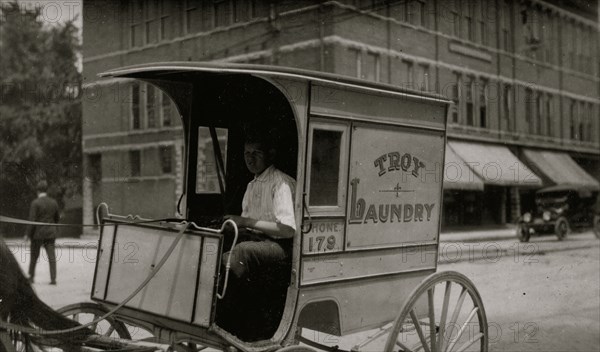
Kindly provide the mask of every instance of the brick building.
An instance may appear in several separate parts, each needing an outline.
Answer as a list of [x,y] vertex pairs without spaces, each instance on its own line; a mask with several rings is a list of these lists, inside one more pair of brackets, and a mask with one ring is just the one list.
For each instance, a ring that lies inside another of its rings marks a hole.
[[85,89],[83,120],[84,163],[87,177],[84,182],[84,222],[92,221],[93,207],[105,200],[114,212],[155,217],[173,216],[182,188],[182,130],[177,113],[168,98],[150,85],[124,80],[101,80],[96,74],[115,67],[155,61],[227,61],[288,66],[352,76],[444,94],[455,102],[449,117],[444,216],[445,225],[501,224],[512,221],[525,208],[531,207],[533,191],[543,185],[567,182],[597,184],[600,177],[600,77],[598,1],[433,0],[373,1],[255,1],[251,0],[177,1],[158,0],[106,1],[83,1],[83,41]]

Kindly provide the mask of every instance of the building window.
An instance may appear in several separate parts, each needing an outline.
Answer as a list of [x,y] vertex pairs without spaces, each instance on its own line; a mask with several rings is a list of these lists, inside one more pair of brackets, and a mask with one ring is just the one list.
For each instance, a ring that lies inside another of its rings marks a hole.
[[525,119],[527,126],[527,133],[535,133],[534,126],[534,111],[536,102],[534,98],[534,92],[530,89],[526,89],[525,94]]
[[406,15],[405,22],[415,25],[417,24],[416,22],[418,17],[417,8],[418,10],[417,4],[415,0],[407,0],[406,2],[405,0],[406,6]]
[[472,1],[466,1],[465,4],[466,8],[465,9],[465,18],[464,16],[467,35],[467,39],[470,41],[475,41],[474,20],[474,2]]
[[132,1],[129,3],[130,15],[130,47],[134,47],[143,45],[143,38],[142,23],[144,11],[143,2],[138,0],[139,1]]
[[589,57],[590,59],[590,46],[593,45],[591,41],[591,39],[590,32],[588,27],[584,27],[583,30],[582,39],[583,45],[582,60],[582,64],[584,72],[588,73],[592,73],[590,71]]
[[176,108],[168,95],[150,84],[144,83],[133,83],[131,90],[132,97],[131,116],[131,129],[166,127],[173,126],[174,123],[173,118],[176,112]]
[[132,120],[131,127],[133,129],[141,129],[140,122],[140,83],[133,83],[131,87],[131,122]]
[[363,74],[361,78],[373,81],[380,81],[380,59],[379,54],[373,53],[367,53],[366,58],[365,69]]
[[487,23],[488,17],[487,11],[489,11],[488,3],[485,1],[478,2],[479,9],[478,14],[479,12],[478,26],[480,43],[483,45],[488,45],[488,36]]
[[213,21],[214,27],[222,27],[231,25],[233,18],[233,13],[231,7],[231,2],[228,0],[213,0]]
[[453,29],[453,35],[456,37],[461,37],[461,19],[460,12],[461,14],[460,5],[460,0],[453,0],[452,3],[452,7],[451,14]]
[[168,174],[172,173],[173,169],[173,147],[171,146],[165,146],[167,147],[163,147],[159,148],[160,152],[160,161],[161,169],[163,174]]
[[174,108],[171,100],[167,94],[163,92],[161,92],[161,104],[162,122],[162,126],[167,127],[171,126],[172,124],[172,120],[173,116],[172,116]]
[[248,20],[250,14],[249,12],[249,8],[250,2],[247,0],[232,0],[232,4],[233,22],[236,23],[244,22]]
[[570,128],[570,139],[575,140],[577,139],[576,132],[576,124],[575,119],[576,115],[575,114],[576,107],[576,103],[573,99],[570,104],[569,110]]
[[270,9],[270,5],[262,0],[250,0],[250,10],[249,10],[251,18],[258,18],[267,17],[269,14]]
[[473,85],[474,79],[472,78],[466,82],[466,117],[466,123],[469,127],[474,125],[474,114],[473,91]]
[[587,59],[586,63],[587,73],[592,74],[593,76],[594,72],[593,57],[595,57],[594,54],[594,48],[596,44],[597,46],[597,41],[595,36],[594,33],[598,33],[591,28],[588,28],[587,34],[587,38],[586,43],[587,43],[586,48]]
[[504,86],[503,97],[503,106],[504,112],[503,116],[505,120],[506,126],[508,131],[512,131],[511,114],[512,107],[511,100],[511,88],[508,84]]
[[452,122],[454,123],[458,123],[459,118],[460,102],[459,98],[460,96],[460,91],[461,77],[459,73],[455,74],[456,78],[455,79],[455,83],[452,87],[452,100],[454,104],[453,105],[451,109],[452,109]]
[[362,76],[362,53],[360,50],[356,49],[350,49],[351,54],[356,59],[352,60],[354,61],[356,66],[354,71],[357,78],[361,78]]
[[542,126],[543,118],[544,114],[543,97],[541,93],[536,94],[536,112],[535,131],[537,135],[541,135],[543,130]]
[[425,0],[417,0],[417,5],[420,18],[420,26],[424,27],[428,27],[428,16],[427,5]]
[[588,103],[588,110],[587,127],[586,132],[587,130],[587,141],[592,142],[593,140],[593,122],[592,124],[593,118],[593,113],[594,107],[592,103]]
[[419,88],[424,91],[429,91],[430,85],[429,69],[429,65],[419,65],[420,67],[421,76],[420,79],[420,83],[419,81],[420,86]]
[[549,137],[553,135],[553,130],[552,126],[553,120],[553,105],[552,107],[553,101],[553,97],[550,95],[548,95],[546,101],[546,107],[545,111],[546,115],[546,133]]
[[487,127],[487,89],[488,87],[487,82],[483,81],[482,80],[481,85],[479,103],[479,117],[480,127],[485,128]]
[[102,178],[102,155],[98,153],[99,154],[92,154],[88,155],[88,163],[87,176],[87,180],[93,183],[101,182]]
[[554,24],[553,18],[551,13],[549,11],[542,15],[545,19],[543,29],[543,43],[542,41],[543,46],[544,54],[546,62],[553,63],[553,49],[555,45],[554,40],[553,32]]
[[194,33],[201,30],[202,27],[201,22],[201,12],[199,8],[198,9],[199,2],[194,0],[186,0],[184,10],[184,33],[189,34]]
[[577,64],[578,62],[577,69],[580,71],[585,71],[583,56],[583,47],[585,44],[585,42],[583,42],[583,36],[584,30],[583,26],[579,25],[577,27],[577,36],[576,34],[577,42],[576,48]]
[[512,49],[511,31],[512,25],[512,21],[511,2],[510,0],[506,0],[503,2],[502,21],[502,36],[501,40],[503,45],[503,49],[506,51],[511,51]]
[[577,39],[578,41],[577,34],[577,28],[575,22],[572,22],[570,26],[569,25],[571,37],[571,53],[570,51],[571,59],[571,68],[574,70],[578,69],[577,68]]
[[406,87],[410,89],[414,89],[414,65],[412,61],[403,61],[406,66]]
[[159,36],[159,31],[157,15],[158,7],[158,1],[154,0],[144,1],[144,22],[145,44],[157,43]]
[[141,151],[139,150],[131,150],[129,153],[129,157],[130,167],[131,177],[139,177],[141,174]]
[[582,141],[586,140],[586,136],[587,134],[585,130],[585,128],[587,124],[587,117],[586,106],[585,102],[581,102],[579,105],[579,109],[578,130],[579,128],[578,135],[578,139]]
[[543,47],[542,46],[544,41],[543,40],[544,16],[540,9],[535,5],[531,10],[532,18],[532,22],[531,26],[532,30],[532,35],[530,44],[532,44],[531,52],[533,57],[541,61],[545,60]]
[[488,45],[488,38],[487,25],[485,21],[481,20],[479,21],[480,33],[481,44],[484,45]]
[[146,94],[146,123],[147,121],[146,128],[156,128],[156,109],[155,90],[153,86],[149,84],[146,84],[146,90],[145,88]]
[[160,8],[159,31],[159,40],[163,40],[171,38],[170,21],[170,16],[168,6],[166,0],[162,0],[160,3]]

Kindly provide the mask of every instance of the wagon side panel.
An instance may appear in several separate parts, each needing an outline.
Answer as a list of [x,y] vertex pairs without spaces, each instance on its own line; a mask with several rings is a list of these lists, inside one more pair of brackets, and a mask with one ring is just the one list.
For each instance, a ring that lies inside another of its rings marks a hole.
[[[436,270],[431,270],[409,273],[389,277],[383,276],[362,280],[347,281],[333,284],[309,287],[302,289],[298,304],[298,325],[305,328],[341,336],[382,326],[384,322],[390,322],[395,319],[404,301],[415,287],[426,277]],[[335,305],[338,309],[330,314],[339,316],[329,317],[323,316],[326,312],[322,310],[311,310],[310,306],[318,302],[327,302]],[[322,321],[328,321],[331,326],[323,326]]]

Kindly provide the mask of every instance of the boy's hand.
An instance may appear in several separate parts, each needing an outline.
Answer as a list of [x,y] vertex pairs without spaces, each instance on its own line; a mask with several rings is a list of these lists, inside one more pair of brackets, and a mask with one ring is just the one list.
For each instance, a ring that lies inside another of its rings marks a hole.
[[225,215],[224,218],[224,220],[231,220],[235,222],[238,227],[247,227],[246,221],[245,221],[246,219],[240,216],[236,215]]

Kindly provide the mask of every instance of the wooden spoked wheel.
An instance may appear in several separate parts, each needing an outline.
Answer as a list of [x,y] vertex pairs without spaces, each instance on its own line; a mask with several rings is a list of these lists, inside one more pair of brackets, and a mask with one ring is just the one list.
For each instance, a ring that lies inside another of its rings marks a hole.
[[0,352],[20,352],[33,351],[34,349],[31,343],[27,334],[23,334],[12,331],[0,330]]
[[569,223],[568,222],[566,218],[562,217],[556,221],[555,228],[555,233],[558,238],[559,242],[565,239],[570,231]]
[[[61,308],[56,311],[82,324],[90,323],[107,313],[108,309],[98,304],[89,302],[83,302],[70,305]],[[108,337],[114,337],[131,340],[131,336],[126,326],[123,322],[116,320],[114,317],[110,316],[109,317],[90,326],[90,329],[99,335],[102,335]]]
[[433,274],[424,280],[411,294],[406,300],[400,313],[394,323],[386,341],[385,352],[395,351],[412,352],[422,351],[429,352],[452,352],[475,351],[486,352],[488,348],[488,331],[486,315],[480,295],[471,281],[460,273],[450,271]]

